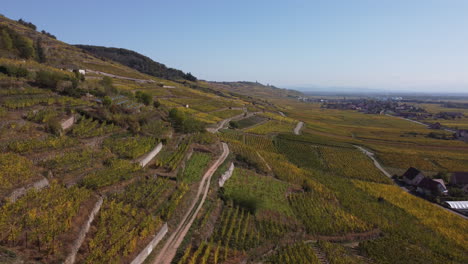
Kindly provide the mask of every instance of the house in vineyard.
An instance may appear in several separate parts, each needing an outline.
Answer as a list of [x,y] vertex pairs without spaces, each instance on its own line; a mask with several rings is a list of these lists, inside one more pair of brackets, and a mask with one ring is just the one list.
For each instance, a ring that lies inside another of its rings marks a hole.
[[402,179],[406,184],[416,186],[425,178],[425,175],[419,170],[413,167],[411,167],[403,174]]
[[425,177],[418,183],[416,192],[426,195],[432,195],[436,196],[443,195],[447,195],[448,191],[442,179],[433,179],[426,177]]

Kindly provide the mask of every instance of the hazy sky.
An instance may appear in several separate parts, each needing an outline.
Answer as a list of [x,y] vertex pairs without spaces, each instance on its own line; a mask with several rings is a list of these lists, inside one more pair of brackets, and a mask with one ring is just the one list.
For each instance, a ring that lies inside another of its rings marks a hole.
[[137,51],[169,66],[191,72],[199,78],[218,81],[255,80],[280,86],[298,87],[317,86],[336,86],[399,89],[411,88],[430,91],[468,91],[468,0],[344,0],[340,1],[328,0],[319,1],[279,0],[258,1],[254,0],[219,0],[115,1],[15,0],[1,2],[0,13],[14,19],[23,18],[52,33],[65,42],[76,44],[91,44],[127,48]]

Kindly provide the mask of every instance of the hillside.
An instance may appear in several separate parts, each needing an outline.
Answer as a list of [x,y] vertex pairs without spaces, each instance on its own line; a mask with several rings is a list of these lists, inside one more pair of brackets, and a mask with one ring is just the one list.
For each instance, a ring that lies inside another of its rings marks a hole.
[[[400,176],[410,167],[417,167],[430,177],[458,171],[468,171],[468,144],[459,140],[427,137],[433,130],[419,124],[389,115],[367,114],[352,110],[323,108],[320,102],[309,103],[297,101],[298,92],[247,82],[225,83],[167,79],[146,74],[112,60],[100,58],[39,31],[28,25],[0,16],[0,263],[118,263],[188,264],[193,263],[265,263],[294,264],[347,263],[352,264],[395,263],[468,264],[467,218],[440,205],[446,199],[467,199],[460,186],[448,185],[452,197],[439,194],[414,195],[414,186],[401,187]],[[466,124],[465,118],[451,121],[457,125]],[[440,106],[432,106],[433,111],[445,110]]]
[[153,76],[173,80],[185,80],[194,81],[197,79],[189,73],[185,73],[179,70],[167,67],[163,64],[156,62],[149,58],[143,55],[133,51],[121,48],[114,48],[98,46],[84,45],[74,45],[77,47],[84,50],[97,57],[111,60],[117,62],[134,69],[140,72]]
[[238,82],[207,82],[212,86],[218,89],[229,91],[247,96],[262,98],[296,98],[303,95],[302,93],[294,90],[279,88],[269,85],[264,85],[260,83],[256,82],[250,82],[240,81]]

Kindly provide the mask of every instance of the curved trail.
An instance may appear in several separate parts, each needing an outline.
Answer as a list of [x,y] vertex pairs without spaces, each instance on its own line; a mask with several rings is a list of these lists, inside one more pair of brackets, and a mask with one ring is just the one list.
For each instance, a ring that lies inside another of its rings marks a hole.
[[[168,239],[156,258],[153,262],[155,264],[170,264],[176,253],[178,248],[194,221],[199,211],[202,207],[207,196],[211,182],[211,178],[214,173],[227,157],[229,153],[229,149],[227,144],[223,142],[222,144],[223,152],[213,165],[206,171],[199,185],[196,197],[193,201],[189,209],[177,227]],[[197,203],[199,205],[196,207]]]
[[385,170],[381,165],[375,158],[373,153],[363,148],[364,147],[353,145],[365,154],[370,158],[372,159],[376,168],[380,170],[383,174],[390,178],[392,178],[392,175]]
[[297,123],[296,127],[295,127],[293,132],[294,132],[295,135],[299,135],[300,134],[300,130],[301,130],[304,124],[304,122],[300,121],[301,122]]

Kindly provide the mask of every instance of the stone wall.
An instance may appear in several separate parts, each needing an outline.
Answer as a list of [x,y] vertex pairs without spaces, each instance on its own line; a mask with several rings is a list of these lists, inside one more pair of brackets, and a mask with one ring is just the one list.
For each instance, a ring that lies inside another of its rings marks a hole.
[[68,128],[72,127],[75,122],[75,115],[72,115],[72,116],[68,118],[61,121],[61,123],[60,123],[63,130],[70,129]]
[[155,236],[149,243],[138,255],[131,263],[132,264],[142,264],[151,253],[158,244],[167,233],[168,231],[168,227],[166,222]]
[[219,181],[219,185],[221,188],[230,177],[231,177],[235,167],[234,168],[234,163],[231,163],[230,166],[226,172],[220,177]]
[[86,222],[82,227],[78,236],[78,237],[73,244],[72,249],[70,253],[67,257],[64,263],[65,264],[72,264],[75,262],[76,256],[77,253],[82,244],[83,243],[87,233],[88,232],[95,217],[99,211],[101,207],[103,202],[103,198],[99,196],[99,200],[97,201]]
[[154,149],[143,157],[139,162],[139,164],[143,167],[144,167],[160,152],[163,146],[162,143],[159,143]]
[[42,179],[29,185],[28,185],[25,187],[21,187],[17,189],[14,190],[6,199],[12,202],[15,202],[17,199],[26,194],[26,192],[32,188],[39,190],[45,187],[49,186],[49,181],[45,178]]

